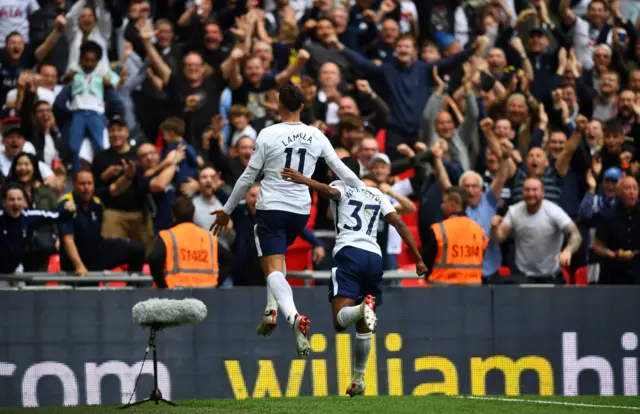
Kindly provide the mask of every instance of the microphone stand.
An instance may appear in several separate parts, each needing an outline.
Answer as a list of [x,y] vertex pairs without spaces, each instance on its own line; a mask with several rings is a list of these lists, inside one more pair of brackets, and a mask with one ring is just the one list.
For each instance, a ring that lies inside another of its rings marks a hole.
[[[146,351],[152,350],[153,356],[154,389],[153,389],[149,398],[122,406],[120,409],[124,409],[145,403],[151,401],[155,402],[155,405],[159,405],[159,402],[163,402],[172,406],[177,406],[177,404],[163,398],[162,394],[158,386],[157,360],[156,337],[156,333],[164,328],[162,325],[150,325],[150,334],[148,344]],[[134,387],[134,394],[136,392]]]

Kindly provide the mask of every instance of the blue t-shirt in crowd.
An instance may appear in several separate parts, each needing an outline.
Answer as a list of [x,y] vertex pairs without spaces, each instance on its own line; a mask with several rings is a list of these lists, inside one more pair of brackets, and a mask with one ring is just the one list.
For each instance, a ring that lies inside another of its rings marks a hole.
[[[491,222],[497,211],[498,205],[498,200],[491,190],[485,192],[476,207],[467,206],[466,215],[481,226],[484,230],[488,238],[491,234]],[[487,277],[497,272],[502,261],[500,246],[491,239],[483,257],[483,277]]]
[[178,164],[173,182],[177,189],[181,183],[188,182],[188,178],[192,178],[197,179],[198,173],[197,153],[194,147],[185,141],[176,141],[178,142],[168,143],[164,146],[162,153],[163,158],[171,151],[177,149],[180,144],[185,145],[185,153],[186,155],[184,160]]

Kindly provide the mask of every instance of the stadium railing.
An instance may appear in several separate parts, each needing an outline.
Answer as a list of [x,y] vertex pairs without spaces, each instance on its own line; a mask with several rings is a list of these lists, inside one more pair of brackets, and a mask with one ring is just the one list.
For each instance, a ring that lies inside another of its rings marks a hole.
[[[141,287],[150,287],[154,281],[150,275],[140,275],[117,272],[102,271],[104,272],[89,272],[87,276],[81,277],[65,273],[27,272],[16,274],[0,274],[0,288],[11,288],[29,290],[51,289],[55,290],[80,288],[101,283],[126,283],[128,288]],[[305,286],[311,286],[311,280],[331,280],[331,271],[289,271],[286,276],[305,279]],[[385,272],[384,278],[398,280],[419,278],[415,273],[402,271]],[[48,286],[47,283],[60,283],[65,285]]]

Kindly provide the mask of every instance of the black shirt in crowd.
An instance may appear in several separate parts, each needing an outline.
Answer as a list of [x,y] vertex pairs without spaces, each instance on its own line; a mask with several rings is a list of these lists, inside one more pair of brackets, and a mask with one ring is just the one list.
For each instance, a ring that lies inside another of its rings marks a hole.
[[[103,201],[106,209],[111,209],[130,212],[136,212],[145,211],[146,207],[146,195],[150,192],[149,187],[149,180],[144,175],[143,169],[138,166],[135,179],[124,192],[116,197],[108,197]],[[100,176],[109,166],[116,165],[121,165],[121,160],[136,162],[137,158],[136,152],[132,147],[129,152],[121,154],[110,148],[96,154],[94,161],[91,168],[95,182],[96,192],[103,187],[107,187],[116,180],[119,176],[114,177],[108,183],[101,180]]]
[[[602,242],[606,248],[615,252],[619,249],[640,252],[640,204],[636,203],[631,211],[628,211],[621,201],[609,211],[605,213],[604,218],[600,220],[596,232],[596,238]],[[607,259],[601,258],[601,270],[599,278],[599,284],[640,284],[640,255],[636,254],[632,260]]]
[[170,102],[173,102],[173,112],[175,116],[183,117],[187,97],[191,95],[198,95],[200,98],[200,102],[191,119],[190,131],[193,138],[189,143],[195,147],[198,153],[203,153],[203,147],[201,138],[204,132],[210,125],[212,117],[219,113],[219,103],[222,92],[226,86],[226,82],[223,78],[221,72],[216,67],[213,74],[206,76],[203,83],[198,88],[192,88],[189,84],[184,76],[181,72],[173,72],[165,89],[168,95]]

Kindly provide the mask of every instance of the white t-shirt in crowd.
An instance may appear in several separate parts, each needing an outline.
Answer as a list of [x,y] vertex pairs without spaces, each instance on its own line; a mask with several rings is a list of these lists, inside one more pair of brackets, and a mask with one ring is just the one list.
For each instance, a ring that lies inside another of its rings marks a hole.
[[319,158],[324,158],[327,163],[339,159],[328,138],[318,129],[300,122],[289,123],[284,122],[262,129],[254,144],[254,152],[249,162],[249,166],[263,172],[264,176],[261,181],[261,187],[256,206],[258,210],[280,210],[302,215],[310,213],[311,199],[309,189],[306,185],[298,184],[285,180],[281,175],[282,170],[287,167],[296,169],[307,177],[311,177],[315,170],[316,164]]
[[[588,70],[592,69],[594,65],[593,58],[593,51],[595,46],[596,46],[600,31],[591,26],[590,23],[580,17],[576,17],[576,21],[573,30],[573,41],[576,57],[583,66],[584,70]],[[610,30],[607,36],[606,43],[610,45],[612,44],[612,30]]]
[[351,246],[381,255],[381,249],[377,241],[378,222],[381,216],[385,216],[396,211],[389,200],[380,190],[370,187],[359,189],[349,186],[341,181],[333,181],[330,186],[339,190],[341,194],[340,200],[332,200],[330,204],[337,233],[335,246],[332,253],[334,257],[343,247]]
[[23,36],[25,44],[28,44],[30,40],[29,35],[29,16],[40,8],[37,0],[0,0],[0,48],[4,48],[6,36],[10,33],[16,31]]
[[[0,170],[5,177],[7,177],[11,168],[13,160],[7,157],[4,146],[0,145]],[[49,176],[53,175],[53,171],[50,166],[40,160],[38,166],[43,180],[47,179]],[[23,152],[32,154],[36,155],[36,151],[34,146],[30,142],[26,142],[22,149]]]
[[510,207],[503,222],[510,226],[515,239],[516,256],[515,261],[517,269],[527,276],[547,276],[555,274],[560,270],[560,265],[555,256],[561,251],[564,237],[563,229],[573,221],[557,204],[544,199],[540,208],[534,215],[528,213],[525,202],[521,201]]

